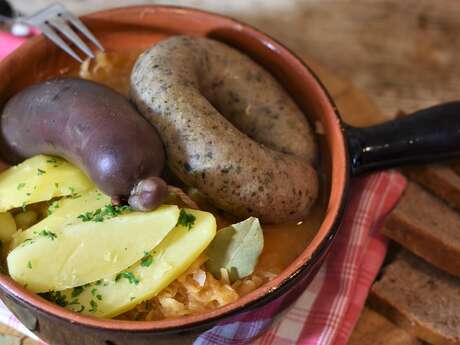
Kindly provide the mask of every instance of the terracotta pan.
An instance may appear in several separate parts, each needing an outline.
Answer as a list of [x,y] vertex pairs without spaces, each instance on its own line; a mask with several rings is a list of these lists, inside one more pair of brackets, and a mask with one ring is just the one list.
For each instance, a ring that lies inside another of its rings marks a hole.
[[[410,116],[378,126],[363,129],[353,128],[342,123],[333,101],[313,71],[291,52],[273,39],[251,27],[230,18],[198,10],[163,6],[141,6],[114,9],[98,12],[82,18],[108,51],[118,51],[133,48],[146,48],[171,35],[182,34],[211,37],[225,42],[243,51],[268,69],[286,88],[312,122],[317,122],[323,130],[320,140],[323,159],[323,169],[329,180],[327,210],[322,225],[313,240],[298,258],[280,275],[272,281],[234,303],[208,313],[171,320],[151,322],[138,322],[96,319],[79,315],[57,306],[29,292],[4,275],[0,275],[0,297],[15,315],[32,331],[44,340],[52,344],[99,344],[103,345],[144,344],[169,344],[189,342],[202,332],[219,323],[225,323],[244,313],[248,313],[246,317],[256,319],[261,316],[257,312],[268,303],[280,311],[294,301],[312,279],[326,255],[335,237],[340,235],[339,226],[342,218],[350,176],[374,169],[384,168],[408,162],[415,162],[457,156],[460,150],[460,103],[446,104],[418,112]],[[0,64],[0,107],[13,95],[27,85],[59,75],[78,66],[66,54],[43,37],[39,36],[28,41]]]

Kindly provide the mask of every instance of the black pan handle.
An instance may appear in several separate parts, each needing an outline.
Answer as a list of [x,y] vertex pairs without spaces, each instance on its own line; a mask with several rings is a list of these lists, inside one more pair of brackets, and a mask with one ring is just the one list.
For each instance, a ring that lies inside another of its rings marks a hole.
[[359,128],[345,125],[345,132],[348,142],[351,161],[352,174],[356,175],[365,172],[398,166],[410,163],[422,163],[451,158],[460,157],[460,101],[441,104],[433,107],[418,111],[410,115],[397,118],[391,121],[382,124],[364,128]]

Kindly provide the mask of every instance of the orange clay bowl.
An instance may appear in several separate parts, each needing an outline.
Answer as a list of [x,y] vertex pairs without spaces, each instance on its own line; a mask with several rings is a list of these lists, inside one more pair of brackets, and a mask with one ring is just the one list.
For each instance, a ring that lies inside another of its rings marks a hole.
[[[129,49],[144,49],[170,36],[181,34],[210,37],[228,43],[250,56],[273,74],[289,92],[312,123],[320,124],[323,132],[317,137],[320,144],[322,161],[322,172],[327,181],[322,187],[326,189],[327,201],[323,222],[313,239],[299,256],[278,276],[263,286],[233,303],[210,312],[162,321],[125,321],[100,319],[76,314],[49,302],[25,289],[5,275],[0,275],[0,298],[25,326],[44,340],[52,344],[100,344],[104,345],[189,343],[199,335],[217,324],[221,325],[236,320],[245,312],[245,319],[255,320],[262,317],[261,308],[267,308],[279,312],[293,302],[312,279],[326,256],[335,236],[340,235],[339,228],[344,208],[348,183],[350,174],[401,163],[403,159],[394,159],[403,156],[408,160],[439,157],[447,152],[451,155],[457,153],[452,147],[460,148],[458,134],[445,125],[442,143],[429,142],[436,147],[431,151],[417,155],[407,142],[410,134],[405,134],[404,139],[407,145],[401,144],[401,132],[411,132],[407,128],[417,127],[419,131],[414,134],[422,143],[434,131],[418,124],[423,121],[414,119],[422,117],[426,122],[434,119],[433,108],[399,122],[363,129],[352,128],[342,124],[333,102],[325,89],[309,67],[285,47],[260,31],[233,19],[198,10],[163,6],[139,6],[107,10],[88,15],[82,18],[107,51],[125,51]],[[14,94],[30,84],[58,76],[79,66],[61,50],[42,36],[31,39],[0,63],[0,108]],[[457,106],[457,102],[441,106],[443,112]],[[437,120],[432,126],[441,126]]]

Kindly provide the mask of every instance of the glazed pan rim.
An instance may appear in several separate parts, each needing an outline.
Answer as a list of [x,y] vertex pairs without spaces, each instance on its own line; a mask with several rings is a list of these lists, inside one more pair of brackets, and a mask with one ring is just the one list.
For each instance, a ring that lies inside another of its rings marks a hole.
[[[328,209],[327,214],[314,238],[299,256],[276,278],[230,304],[208,312],[173,319],[154,321],[129,321],[106,319],[80,315],[58,306],[25,289],[6,275],[0,274],[0,286],[9,294],[13,295],[31,308],[55,318],[74,324],[92,328],[116,331],[126,331],[130,333],[159,333],[164,334],[187,330],[214,323],[265,304],[280,296],[313,268],[327,251],[338,232],[344,211],[350,176],[350,167],[347,142],[344,133],[344,126],[334,101],[326,88],[311,68],[294,53],[272,37],[249,25],[228,16],[213,13],[208,11],[185,7],[165,5],[137,5],[139,6],[118,7],[91,13],[82,17],[84,21],[98,16],[120,11],[134,11],[141,12],[148,9],[156,11],[175,12],[186,12],[198,15],[214,17],[242,27],[247,31],[256,33],[276,45],[289,55],[307,71],[307,76],[312,77],[320,90],[320,96],[324,97],[330,112],[334,114],[336,121],[336,133],[339,133],[339,142],[342,153],[339,157],[343,160],[343,168],[338,176],[334,176],[342,181],[339,185],[339,200],[333,203],[333,209]],[[40,35],[31,39],[4,60],[13,59],[16,53],[45,39]],[[315,241],[319,242],[313,253],[307,258],[302,258]],[[327,220],[331,221],[328,228],[319,240],[319,234]],[[289,268],[297,263],[295,270]]]

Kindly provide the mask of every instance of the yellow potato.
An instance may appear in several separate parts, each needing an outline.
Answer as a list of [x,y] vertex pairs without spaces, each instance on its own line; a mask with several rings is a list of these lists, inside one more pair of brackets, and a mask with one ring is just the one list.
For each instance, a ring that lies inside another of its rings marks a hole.
[[17,232],[12,243],[12,248],[27,240],[35,237],[34,233],[39,232],[43,229],[52,229],[53,232],[60,231],[65,224],[79,222],[78,216],[86,212],[94,211],[111,203],[110,197],[103,194],[96,188],[81,193],[78,198],[73,197],[61,199],[52,203],[48,208],[48,212],[49,216],[33,226],[22,232]]
[[164,205],[151,212],[133,212],[120,215],[97,222],[92,220],[65,225],[60,228],[40,228],[33,239],[23,242],[8,254],[7,261],[9,273],[12,278],[34,292],[57,291],[89,283],[114,274],[130,266],[143,257],[145,251],[149,251],[157,245],[176,226],[179,215],[179,210],[177,206],[168,206]]
[[78,197],[79,193],[94,187],[94,185],[84,173],[80,170],[64,160],[54,157],[42,155],[38,155],[26,160],[20,164],[10,168],[0,174],[0,213],[11,209],[42,201],[49,200],[55,197],[73,195]]
[[0,241],[3,243],[9,242],[12,238],[13,235],[16,231],[16,225],[15,221],[13,217],[10,213],[6,212],[2,212],[4,213],[0,213]]
[[211,213],[201,211],[186,209],[187,214],[192,214],[195,218],[194,224],[189,228],[179,224],[167,235],[163,241],[134,265],[128,269],[113,276],[85,286],[54,293],[54,296],[58,295],[61,299],[66,301],[66,308],[88,315],[107,318],[113,317],[131,309],[136,305],[155,296],[186,271],[189,267],[207,247],[214,237],[216,232],[216,220]]

